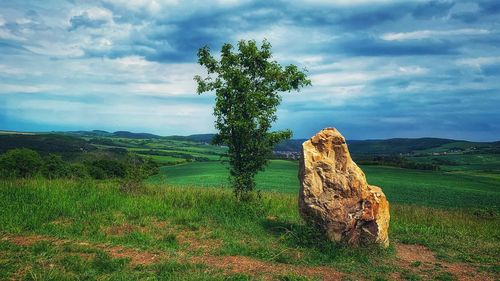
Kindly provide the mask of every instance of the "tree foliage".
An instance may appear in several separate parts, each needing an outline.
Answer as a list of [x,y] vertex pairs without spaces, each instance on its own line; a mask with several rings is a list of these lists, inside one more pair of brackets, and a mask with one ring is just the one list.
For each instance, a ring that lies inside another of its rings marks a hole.
[[41,156],[35,151],[29,149],[23,148],[19,148],[10,150],[0,156],[0,176],[4,178],[29,178],[34,176],[39,173],[43,166],[43,162]]
[[270,132],[271,126],[277,119],[276,110],[282,99],[279,92],[290,92],[311,84],[304,72],[299,70],[297,66],[291,65],[284,67],[272,59],[271,44],[265,40],[259,48],[254,40],[246,41],[242,40],[238,43],[236,52],[232,45],[227,43],[222,46],[220,61],[213,57],[208,46],[198,49],[198,63],[205,67],[208,73],[206,79],[196,75],[194,78],[198,85],[197,94],[214,91],[216,96],[214,114],[216,118],[215,126],[218,131],[214,139],[215,144],[228,146],[228,153],[231,181],[236,194],[239,198],[255,188],[254,177],[259,171],[263,170],[274,146],[281,141],[290,138],[292,134],[290,130]]
[[43,162],[42,175],[47,178],[51,179],[69,177],[70,175],[70,169],[69,164],[64,161],[60,155],[52,154],[52,153],[43,158]]

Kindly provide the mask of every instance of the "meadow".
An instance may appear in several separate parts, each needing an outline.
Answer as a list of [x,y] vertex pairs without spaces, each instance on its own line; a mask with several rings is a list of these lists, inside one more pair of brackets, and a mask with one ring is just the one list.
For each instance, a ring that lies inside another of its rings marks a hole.
[[[476,173],[454,173],[439,171],[423,171],[381,166],[361,166],[370,184],[381,186],[388,199],[393,203],[408,204],[446,208],[472,208],[500,210],[500,181],[494,178],[486,177]],[[227,166],[217,162],[193,162],[180,165],[161,167],[160,174],[148,179],[153,183],[159,183],[174,186],[229,187]],[[270,191],[297,194],[299,189],[298,172],[298,161],[272,160],[266,170],[256,176],[257,189],[261,191]]]
[[[27,180],[4,181],[0,183],[0,279],[44,280],[245,280],[269,278],[279,280],[357,280],[361,279],[378,280],[402,279],[407,280],[455,280],[456,276],[478,276],[491,280],[498,275],[499,229],[500,218],[464,209],[446,209],[395,203],[391,204],[391,247],[386,250],[375,248],[352,248],[328,242],[299,218],[295,194],[287,193],[264,192],[261,199],[248,203],[237,202],[229,189],[148,185],[144,190],[133,194],[121,192],[116,181],[80,181],[33,179]],[[409,257],[415,250],[422,252],[423,256]]]
[[[217,161],[224,152],[224,148],[187,140],[181,137],[146,139],[131,138],[126,133],[116,137],[85,136],[81,138],[65,137],[61,140],[53,136],[30,136],[21,143],[42,153],[63,149],[61,155],[70,161],[77,162],[90,157],[113,157],[114,153],[134,152],[161,163],[160,173],[147,179],[143,188],[126,191],[120,188],[122,179],[48,179],[37,177],[26,179],[1,179],[0,184],[0,280],[498,280],[500,276],[500,188],[498,154],[486,153],[441,154],[437,155],[423,154],[411,156],[412,161],[440,162],[443,168],[436,172],[375,165],[361,165],[370,184],[381,186],[391,204],[390,247],[384,250],[376,247],[354,248],[329,242],[299,217],[297,205],[298,179],[298,161],[272,159],[266,170],[257,175],[258,198],[250,202],[238,202],[229,187],[227,166]],[[2,142],[0,147],[15,147],[16,142]],[[83,144],[88,151],[84,153],[78,152]],[[430,153],[442,150],[436,147]]]

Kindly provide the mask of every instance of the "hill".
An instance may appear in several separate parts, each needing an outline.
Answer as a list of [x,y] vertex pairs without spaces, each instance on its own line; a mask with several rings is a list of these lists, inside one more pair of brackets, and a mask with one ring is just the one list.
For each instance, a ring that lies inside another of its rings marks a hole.
[[214,134],[193,134],[195,135],[190,135],[186,137],[186,139],[194,141],[207,143],[211,143],[213,138],[216,135]]
[[80,152],[97,150],[97,148],[89,143],[85,140],[77,137],[57,134],[0,134],[0,153],[1,153],[14,148],[20,148],[22,147],[32,149],[42,153],[57,153]]
[[56,132],[54,133],[61,134],[66,134],[79,136],[86,137],[116,137],[136,139],[155,139],[162,138],[161,136],[153,134],[147,133],[135,133],[127,131],[118,131],[111,133],[106,131],[100,130],[94,130],[90,131],[76,131],[60,132]]
[[[459,140],[435,138],[395,138],[383,140],[347,140],[351,154],[356,155],[389,155],[408,154],[450,152],[481,151],[496,151],[500,152],[500,142],[474,142]],[[275,150],[280,151],[300,152],[301,146],[306,139],[293,139],[281,143],[277,145]]]
[[161,138],[163,137],[154,134],[146,133],[134,133],[127,131],[117,131],[113,133],[113,136],[118,137],[128,138],[137,139],[156,139]]

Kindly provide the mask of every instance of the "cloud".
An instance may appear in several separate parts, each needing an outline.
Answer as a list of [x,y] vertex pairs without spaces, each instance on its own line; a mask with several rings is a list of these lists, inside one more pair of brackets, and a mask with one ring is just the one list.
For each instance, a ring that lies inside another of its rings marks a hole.
[[478,13],[474,12],[461,12],[457,13],[454,13],[450,16],[454,19],[460,20],[466,23],[473,23],[478,21],[479,20],[479,16]]
[[79,28],[85,27],[86,28],[97,28],[101,27],[111,21],[112,21],[112,14],[109,10],[97,7],[93,7],[82,11],[77,15],[72,16],[69,20],[70,28],[69,26],[69,31],[73,31]]
[[[495,57],[484,57],[468,58],[460,59],[456,62],[458,66],[464,66],[473,71],[478,72],[486,76],[494,77],[498,77],[500,74],[500,55]],[[485,81],[482,78],[481,81]]]
[[366,7],[356,10],[347,12],[337,20],[337,23],[348,28],[357,30],[360,29],[365,29],[374,26],[389,22],[393,22],[404,17],[408,13],[412,10],[412,6],[407,4],[399,4],[397,5],[393,4],[388,5],[376,5],[372,8],[367,9]]
[[341,49],[345,54],[364,56],[417,56],[444,55],[457,54],[459,45],[444,41],[433,41],[429,42],[417,41],[413,41],[407,42],[382,40],[372,37],[366,37],[358,36],[358,37],[346,40],[340,44]]
[[418,4],[412,12],[412,16],[418,19],[426,19],[438,17],[442,17],[446,16],[451,8],[455,5],[454,1],[447,0],[449,1],[429,1]]
[[284,65],[291,63],[307,69],[314,85],[297,94],[284,94],[276,128],[289,128],[296,132],[295,137],[308,137],[323,126],[337,126],[352,138],[423,136],[440,136],[488,139],[500,138],[498,125],[494,121],[500,119],[496,106],[500,100],[499,65],[498,1],[413,1],[377,0],[332,1],[316,0],[284,1],[252,1],[104,0],[38,1],[28,0],[23,2],[5,1],[0,4],[0,119],[0,128],[87,129],[99,128],[149,131],[161,134],[180,134],[212,131],[212,116],[213,94],[196,96],[193,75],[204,73],[204,69],[196,63],[196,50],[208,44],[216,55],[224,42],[235,43],[240,39],[271,40],[274,58]]
[[386,33],[381,36],[381,38],[387,41],[397,41],[414,40],[418,40],[432,38],[438,38],[458,36],[466,36],[485,35],[490,33],[490,31],[485,29],[481,29],[463,28],[465,29],[449,30],[421,30],[409,32],[393,33]]
[[481,0],[483,1],[479,1],[478,4],[480,8],[482,13],[488,15],[493,15],[500,14],[500,2],[495,0]]

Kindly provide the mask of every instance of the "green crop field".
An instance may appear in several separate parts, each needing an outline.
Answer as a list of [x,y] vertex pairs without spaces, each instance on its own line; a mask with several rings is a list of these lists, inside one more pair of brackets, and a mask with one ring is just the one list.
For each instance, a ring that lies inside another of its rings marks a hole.
[[[424,205],[438,207],[465,208],[491,208],[500,209],[500,182],[494,178],[489,178],[474,174],[456,174],[438,171],[421,171],[379,166],[364,166],[363,169],[370,184],[381,186],[391,202]],[[161,182],[165,184],[179,186],[222,187],[228,187],[228,168],[218,162],[195,162],[180,165],[163,167],[161,171],[161,176],[155,176],[150,179],[151,182]],[[265,171],[257,175],[257,189],[264,191],[274,191],[290,193],[298,193],[299,185],[297,176],[299,163],[285,160],[273,160]]]
[[433,156],[435,155],[412,157],[411,159],[416,162],[425,163],[440,162],[442,170],[449,171],[476,171],[484,173],[495,174],[500,174],[500,154],[449,154],[445,155],[441,155]]

